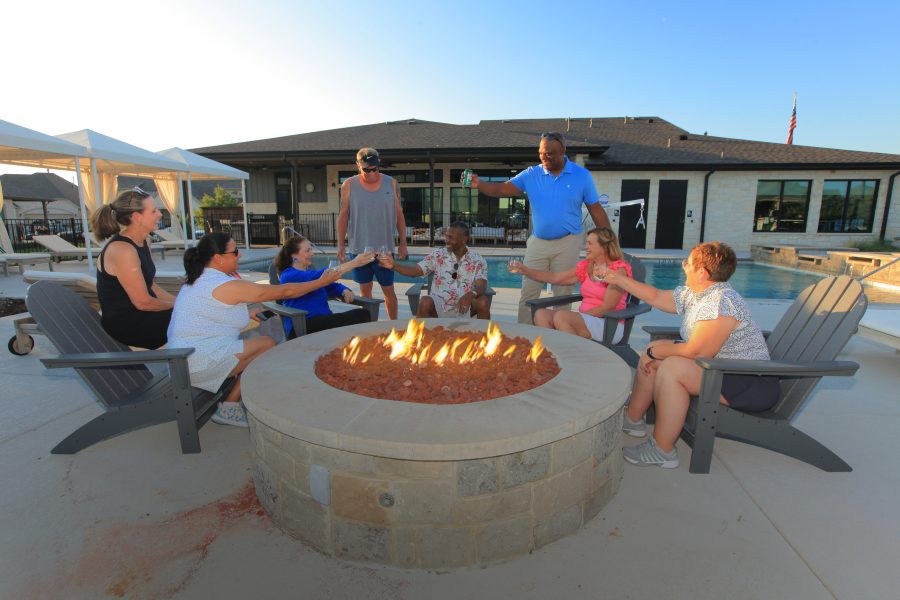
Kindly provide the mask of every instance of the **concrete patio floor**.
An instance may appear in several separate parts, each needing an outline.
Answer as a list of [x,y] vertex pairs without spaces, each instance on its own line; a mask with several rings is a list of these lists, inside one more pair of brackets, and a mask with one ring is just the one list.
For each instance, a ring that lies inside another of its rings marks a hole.
[[[892,348],[855,336],[840,358],[862,364],[856,377],[823,380],[794,424],[821,441],[852,465],[854,472],[830,474],[778,454],[718,439],[710,475],[688,474],[689,448],[679,442],[682,467],[671,471],[626,465],[620,491],[600,514],[579,532],[521,558],[483,568],[420,572],[348,562],[322,556],[275,528],[255,498],[250,477],[250,449],[248,431],[209,423],[201,431],[202,454],[181,455],[174,423],[155,426],[97,444],[73,456],[50,455],[53,445],[101,411],[73,371],[44,369],[38,360],[55,352],[45,338],[37,337],[35,351],[22,358],[4,352],[0,358],[0,402],[5,416],[0,422],[0,516],[0,598],[448,598],[699,598],[896,599],[900,585],[900,472],[896,434],[900,426],[900,357]],[[753,314],[763,328],[772,328],[789,303],[778,301],[752,301]],[[493,312],[497,321],[513,321],[518,290],[498,290]],[[0,280],[0,296],[22,297],[25,287],[17,274]],[[677,318],[654,311],[638,320],[638,325],[677,323]],[[636,330],[632,344],[642,349],[648,336]],[[0,322],[3,340],[13,335],[10,321]],[[180,258],[168,257],[161,269],[176,270]],[[409,315],[400,285],[401,317]]]

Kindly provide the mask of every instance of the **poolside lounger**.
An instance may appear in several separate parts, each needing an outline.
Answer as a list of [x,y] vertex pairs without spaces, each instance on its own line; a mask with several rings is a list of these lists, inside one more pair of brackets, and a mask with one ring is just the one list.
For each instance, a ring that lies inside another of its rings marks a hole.
[[40,253],[4,253],[0,252],[0,267],[2,267],[4,276],[8,277],[8,270],[9,266],[18,266],[22,274],[26,265],[30,266],[47,263],[50,271],[53,271],[52,258],[50,254]]
[[[75,246],[58,235],[33,235],[34,241],[48,249],[54,260],[59,261],[65,258],[74,258],[83,259],[87,257],[87,249]],[[160,253],[163,261],[165,258],[165,248],[160,246],[151,244],[151,251]],[[96,258],[101,252],[103,248],[91,247],[91,255]]]
[[[867,299],[859,282],[847,276],[826,278],[804,290],[788,309],[767,339],[772,361],[702,358],[695,359],[704,370],[700,394],[693,397],[681,436],[692,448],[690,473],[708,473],[716,436],[758,446],[798,459],[828,472],[847,472],[852,470],[850,466],[822,444],[790,425],[823,375],[852,376],[860,368],[856,362],[834,360],[857,329],[867,306]],[[753,413],[742,412],[720,404],[722,376],[728,373],[779,377],[781,381],[781,398],[771,410]],[[644,327],[652,339],[678,339],[678,328]],[[648,412],[648,423],[653,419]]]
[[[234,380],[228,382],[214,394],[191,386],[187,358],[195,349],[184,348],[135,352],[108,336],[101,326],[99,314],[75,293],[54,282],[40,280],[29,288],[26,301],[28,309],[40,327],[62,354],[41,360],[47,368],[74,368],[103,408],[105,412],[82,426],[55,446],[51,452],[55,454],[72,454],[93,444],[120,434],[161,423],[177,421],[182,453],[200,453],[198,431],[216,409],[216,404],[227,392]],[[165,363],[168,367],[164,373],[153,375],[146,365],[151,363]]]
[[[631,367],[636,369],[640,357],[629,344],[630,335],[636,317],[651,310],[650,306],[641,302],[637,297],[629,295],[625,308],[620,311],[612,311],[605,314],[604,340],[597,342],[613,351]],[[531,307],[532,315],[532,322],[538,309],[568,304],[584,299],[580,294],[572,294],[531,300],[525,302]],[[632,276],[636,281],[644,282],[646,278],[646,269],[638,258],[626,253],[623,258],[630,263],[632,270]],[[623,333],[621,340],[614,342],[615,334],[620,320],[624,320]]]
[[187,240],[187,245],[185,245],[185,240],[169,230],[164,229],[161,229],[154,232],[162,241],[153,243],[155,246],[159,246],[171,250],[183,249],[186,247],[192,247],[197,244],[197,240]]

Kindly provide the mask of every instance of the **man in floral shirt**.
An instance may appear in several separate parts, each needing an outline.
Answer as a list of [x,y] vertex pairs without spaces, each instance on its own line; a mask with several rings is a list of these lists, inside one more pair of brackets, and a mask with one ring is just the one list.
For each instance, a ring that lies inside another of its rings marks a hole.
[[467,247],[469,236],[468,227],[465,223],[457,221],[451,224],[445,232],[445,247],[435,249],[419,263],[411,266],[396,264],[390,255],[380,257],[381,266],[395,271],[405,276],[416,277],[433,274],[432,284],[428,295],[423,295],[420,299],[416,316],[420,318],[435,317],[476,317],[480,319],[490,319],[488,299],[485,295],[487,287],[487,264],[483,257]]

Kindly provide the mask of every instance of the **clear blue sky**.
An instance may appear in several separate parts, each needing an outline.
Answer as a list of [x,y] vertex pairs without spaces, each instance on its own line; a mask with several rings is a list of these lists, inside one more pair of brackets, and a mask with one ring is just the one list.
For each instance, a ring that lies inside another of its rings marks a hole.
[[798,94],[797,144],[900,154],[900,2],[827,2],[475,2],[383,1],[379,3],[259,0],[252,2],[158,0],[154,2],[48,0],[4,7],[4,61],[0,118],[51,134],[89,128],[152,150],[221,144],[412,117],[454,123],[474,123],[482,119],[552,117],[660,116],[692,132],[771,142],[785,142],[793,92]]

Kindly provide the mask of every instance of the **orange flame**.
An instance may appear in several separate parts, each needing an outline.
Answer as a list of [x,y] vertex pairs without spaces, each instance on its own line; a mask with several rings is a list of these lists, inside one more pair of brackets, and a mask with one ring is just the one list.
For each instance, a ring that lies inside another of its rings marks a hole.
[[[424,366],[430,363],[440,366],[448,363],[465,364],[497,355],[509,358],[517,347],[513,344],[501,351],[500,347],[503,339],[499,326],[489,321],[485,334],[481,338],[476,340],[469,337],[458,337],[451,343],[446,343],[433,352],[433,342],[426,338],[425,322],[411,319],[402,335],[393,328],[387,336],[377,338],[378,343],[389,350],[389,358],[393,360],[406,359],[413,365]],[[361,351],[360,338],[355,336],[342,349],[342,359],[352,365],[357,363]],[[527,361],[535,363],[544,350],[539,336],[530,351]],[[373,356],[369,351],[362,359],[363,364]]]

